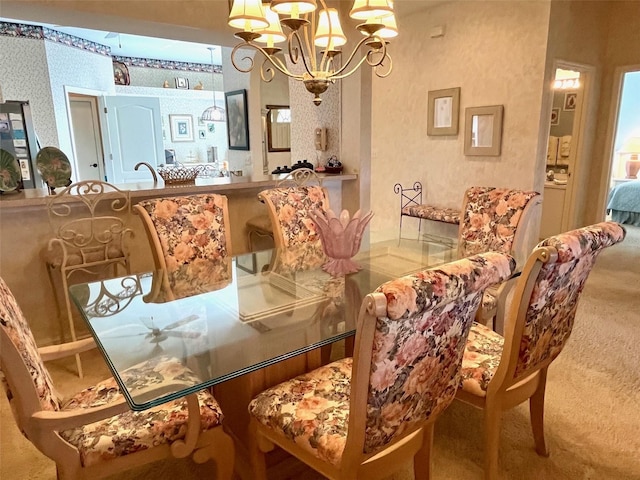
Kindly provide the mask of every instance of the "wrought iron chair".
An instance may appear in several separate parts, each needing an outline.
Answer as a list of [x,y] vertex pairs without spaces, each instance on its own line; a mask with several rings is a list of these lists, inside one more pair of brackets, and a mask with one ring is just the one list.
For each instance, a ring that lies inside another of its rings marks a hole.
[[622,241],[625,235],[624,229],[617,223],[605,222],[561,234],[544,240],[533,250],[515,287],[514,298],[510,308],[504,337],[483,325],[474,323],[468,339],[462,366],[462,382],[456,398],[484,410],[485,479],[498,479],[498,459],[500,424],[503,412],[529,399],[532,428],[537,454],[548,456],[543,427],[544,405],[547,371],[550,365],[563,349],[571,333],[579,299],[588,276],[599,254],[603,249]]
[[433,432],[435,420],[453,400],[460,377],[459,372],[466,339],[483,291],[490,284],[502,281],[512,274],[515,263],[508,255],[489,252],[388,282],[364,299],[357,322],[355,355],[329,364],[264,391],[250,402],[251,426],[256,436],[252,454],[255,479],[266,479],[264,453],[276,444],[330,479],[372,479],[390,475],[402,462],[413,459],[416,479],[430,478]]
[[[193,456],[194,461],[202,463],[214,458],[219,479],[232,479],[234,456],[233,440],[222,430],[222,413],[216,400],[206,391],[141,412],[132,412],[119,392],[114,379],[109,379],[67,398],[58,395],[44,361],[57,359],[94,348],[94,340],[88,339],[38,349],[28,324],[8,287],[0,277],[0,369],[3,376],[3,385],[18,427],[40,452],[55,461],[58,479],[97,479],[165,458]],[[146,383],[140,387],[151,391],[164,385],[188,381],[194,374],[176,359],[161,357],[132,367],[128,374],[133,381]]]
[[228,201],[226,196],[217,194],[202,194],[186,196],[162,198],[142,201],[134,206],[134,210],[141,218],[151,246],[156,269],[162,272],[161,281],[155,274],[151,293],[145,300],[157,302],[167,301],[218,289],[230,283],[232,278],[232,269]]
[[[522,268],[534,244],[528,241],[538,236],[529,235],[527,229],[532,218],[542,201],[540,194],[536,192],[494,187],[480,187],[476,186],[466,190],[464,197],[458,237],[458,258],[488,251],[495,251],[512,255],[516,260],[518,270]],[[486,324],[494,318],[494,329],[502,334],[503,329],[504,308],[509,290],[513,285],[513,281],[489,288],[485,293],[481,307],[478,311],[478,322]]]
[[[109,269],[113,268],[113,273],[109,276],[118,276],[118,267],[122,267],[126,273],[130,273],[129,255],[127,245],[134,232],[126,224],[131,210],[130,193],[105,182],[90,180],[72,184],[56,195],[48,198],[47,203],[49,221],[54,236],[48,243],[45,259],[56,302],[57,309],[61,314],[61,309],[53,271],[60,271],[62,289],[71,338],[74,342],[77,338],[68,288],[73,282],[73,275],[88,274],[95,276],[104,276]],[[82,367],[79,355],[75,355],[79,377],[83,376]]]

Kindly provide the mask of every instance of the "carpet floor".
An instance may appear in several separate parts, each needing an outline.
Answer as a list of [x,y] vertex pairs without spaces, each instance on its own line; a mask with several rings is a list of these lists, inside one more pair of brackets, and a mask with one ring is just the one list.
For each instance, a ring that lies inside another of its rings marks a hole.
[[[625,242],[603,252],[589,278],[580,303],[572,336],[566,348],[549,369],[546,397],[545,430],[550,454],[548,458],[539,457],[534,451],[527,404],[523,404],[504,414],[501,433],[500,464],[501,477],[510,480],[640,480],[640,351],[637,346],[640,340],[640,228],[629,226]],[[480,480],[483,474],[482,411],[455,401],[438,420],[435,434],[433,480]],[[0,397],[0,478],[10,480],[55,480],[55,464],[36,450],[17,430],[4,394]],[[160,462],[119,475],[118,480],[152,478],[173,480],[215,478],[212,464],[197,465],[187,459]],[[53,362],[48,364],[58,388],[64,393],[70,393],[109,376],[106,367],[97,353],[84,354],[85,379],[80,380],[75,376],[72,362]],[[269,472],[271,479],[313,480],[323,478],[294,462]],[[407,465],[388,480],[412,480],[413,476],[411,465]]]

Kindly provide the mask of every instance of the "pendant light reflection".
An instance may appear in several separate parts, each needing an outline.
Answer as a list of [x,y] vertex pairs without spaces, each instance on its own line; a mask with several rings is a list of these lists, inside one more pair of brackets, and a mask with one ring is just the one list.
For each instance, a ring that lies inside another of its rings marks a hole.
[[205,121],[221,122],[225,121],[226,114],[224,109],[216,105],[215,75],[214,68],[213,52],[216,47],[207,47],[210,51],[212,74],[212,83],[213,101],[213,105],[205,110],[204,111],[201,116],[201,120],[207,122]]

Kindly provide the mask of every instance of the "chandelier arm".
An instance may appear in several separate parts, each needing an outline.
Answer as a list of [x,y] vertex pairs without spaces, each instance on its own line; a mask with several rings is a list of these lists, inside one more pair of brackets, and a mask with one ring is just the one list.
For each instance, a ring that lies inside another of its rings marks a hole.
[[[293,63],[296,64],[298,63],[298,57],[302,57],[302,61],[306,71],[312,78],[315,78],[315,75],[313,75],[312,71],[309,67],[303,51],[302,41],[297,31],[292,31],[288,43],[289,52],[289,56]],[[293,47],[293,37],[296,41],[298,43],[298,47]],[[303,75],[299,75],[295,78],[303,79]],[[295,52],[295,58],[293,54],[292,48]],[[294,76],[295,75],[287,74],[290,76]],[[299,54],[300,51],[303,54]]]
[[388,60],[387,66],[388,65],[387,71],[383,73],[379,73],[378,67],[386,66],[381,63],[380,64],[373,67],[374,71],[375,74],[380,78],[384,78],[388,76],[391,72],[393,68],[393,63],[392,58],[387,53],[385,56]]
[[306,47],[311,63],[311,71],[317,71],[317,65],[315,44],[313,41],[313,34],[315,31],[316,27],[315,23],[316,19],[316,15],[312,13],[307,13],[309,14],[305,14],[305,19],[310,20],[310,24],[304,27],[305,34],[303,35]]
[[[381,64],[384,59],[387,55],[386,50],[386,44],[383,40],[376,36],[370,36],[362,39],[356,46],[347,60],[340,69],[335,72],[331,77],[333,79],[339,79],[347,77],[353,73],[366,61],[370,66],[375,67]],[[373,51],[371,50],[355,65],[353,69],[349,70],[346,74],[342,74],[347,68],[362,45],[371,40],[381,40],[382,47],[381,48],[381,58],[379,62],[370,63],[369,56]]]
[[254,60],[250,57],[247,56],[243,58],[250,62],[250,67],[247,69],[243,69],[238,66],[234,58],[238,49],[243,48],[250,47],[260,52],[265,58],[268,61],[279,71],[285,75],[298,80],[303,80],[303,76],[294,74],[287,69],[286,67],[275,62],[271,56],[261,47],[251,42],[245,42],[235,46],[231,53],[231,60],[234,67],[239,71],[243,73],[248,73],[254,68]]

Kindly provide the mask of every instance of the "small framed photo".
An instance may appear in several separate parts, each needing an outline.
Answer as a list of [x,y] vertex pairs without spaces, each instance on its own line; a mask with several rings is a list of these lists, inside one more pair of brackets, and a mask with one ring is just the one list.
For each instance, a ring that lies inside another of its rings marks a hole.
[[199,139],[205,139],[206,137],[206,130],[203,129],[199,129],[198,135],[199,137]]
[[169,115],[170,122],[171,138],[171,142],[190,142],[194,141],[193,124],[193,119],[191,115]]
[[176,89],[189,89],[189,82],[187,78],[181,77],[176,77],[175,79],[175,83]]
[[574,111],[576,107],[577,101],[577,92],[567,92],[564,97],[564,101],[563,108],[564,111]]
[[559,125],[560,112],[560,108],[552,108],[551,115],[551,120],[550,125],[553,126]]
[[428,92],[428,112],[427,135],[458,135],[460,91],[460,87],[438,90]]
[[499,156],[501,151],[502,126],[503,122],[503,105],[496,105],[494,106],[472,107],[466,108],[465,113],[464,154],[470,156]]

